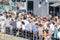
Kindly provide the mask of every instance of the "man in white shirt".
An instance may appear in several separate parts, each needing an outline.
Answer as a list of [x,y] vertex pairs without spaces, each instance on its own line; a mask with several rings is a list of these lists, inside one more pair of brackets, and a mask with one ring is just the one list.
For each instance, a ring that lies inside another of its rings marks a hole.
[[25,24],[22,20],[22,27],[21,25],[22,29],[22,37],[25,37],[25,27],[26,29]]
[[16,26],[18,31],[16,35],[18,36],[19,34],[20,29],[21,31],[21,24],[22,26],[21,19],[19,16],[17,21],[16,24]]
[[16,25],[17,23],[17,26],[15,27],[20,28],[21,28],[21,21],[17,21]]
[[19,16],[17,19],[16,26],[19,30],[20,29],[22,24],[21,22],[21,18]]
[[51,24],[49,25],[51,30],[53,31],[54,30],[54,26],[53,23],[49,23]]
[[60,29],[59,27],[59,32],[57,34],[57,38],[60,39]]

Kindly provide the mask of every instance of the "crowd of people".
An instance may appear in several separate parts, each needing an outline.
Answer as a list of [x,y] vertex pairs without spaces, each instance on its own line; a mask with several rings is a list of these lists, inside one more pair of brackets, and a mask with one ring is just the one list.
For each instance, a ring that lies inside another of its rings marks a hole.
[[2,15],[0,15],[0,33],[3,33],[11,35],[18,36],[30,39],[31,40],[60,40],[60,19],[57,17],[59,16],[57,16],[53,18],[48,17],[44,17],[42,18],[41,16],[37,15],[32,15],[28,13],[24,12],[21,12],[19,13],[13,10],[9,10],[8,12],[4,11]]

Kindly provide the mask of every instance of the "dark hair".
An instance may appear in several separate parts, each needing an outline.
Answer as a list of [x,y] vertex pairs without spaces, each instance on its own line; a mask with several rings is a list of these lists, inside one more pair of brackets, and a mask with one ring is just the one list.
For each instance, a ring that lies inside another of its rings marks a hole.
[[43,19],[47,19],[45,16]]
[[43,34],[44,32],[45,31],[48,35],[48,31],[50,30],[46,29],[44,31],[43,29]]
[[50,28],[50,26],[46,26],[49,28]]
[[25,24],[23,21],[20,23]]
[[6,13],[7,15],[7,12],[3,12],[4,15]]
[[34,24],[37,25],[38,25],[38,23]]
[[42,24],[37,24],[41,27],[42,27]]

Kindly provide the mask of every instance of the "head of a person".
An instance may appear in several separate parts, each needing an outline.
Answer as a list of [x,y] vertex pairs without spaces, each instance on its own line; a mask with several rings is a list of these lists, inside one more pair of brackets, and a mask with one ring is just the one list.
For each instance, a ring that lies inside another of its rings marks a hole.
[[57,22],[58,18],[59,17],[54,17],[54,21]]
[[45,22],[47,22],[47,17],[44,17],[43,20]]
[[20,21],[21,21],[21,17],[18,17],[17,20]]
[[50,29],[50,26],[48,26],[47,29]]
[[25,20],[27,18],[25,16],[21,16],[22,20]]
[[7,12],[3,12],[2,16],[6,17],[7,16]]
[[57,27],[57,25],[55,25],[54,28],[55,30]]
[[40,27],[39,26],[38,23],[35,24],[36,28]]
[[3,0],[0,0],[0,4],[2,1]]
[[39,27],[42,27],[42,24],[38,24]]
[[29,21],[30,25],[33,25],[33,21],[31,20]]

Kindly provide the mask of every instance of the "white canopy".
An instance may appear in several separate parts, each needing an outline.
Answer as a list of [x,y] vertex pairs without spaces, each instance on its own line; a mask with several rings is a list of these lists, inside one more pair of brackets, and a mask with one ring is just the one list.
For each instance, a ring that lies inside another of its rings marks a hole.
[[60,5],[60,3],[55,3],[49,6],[56,7]]

